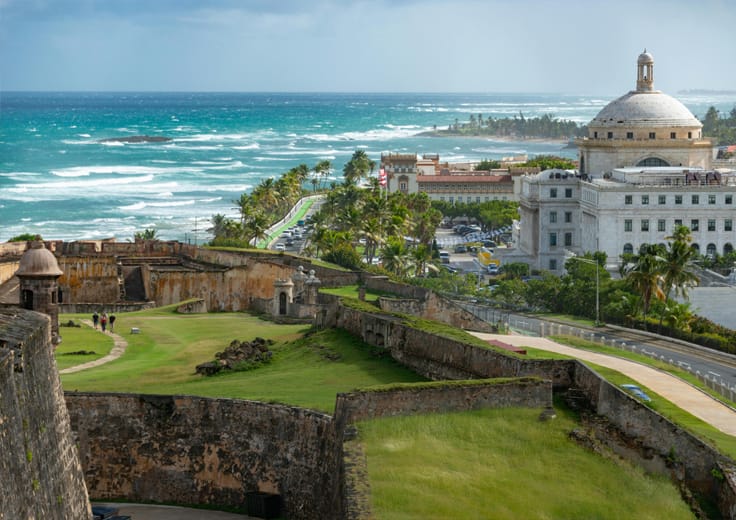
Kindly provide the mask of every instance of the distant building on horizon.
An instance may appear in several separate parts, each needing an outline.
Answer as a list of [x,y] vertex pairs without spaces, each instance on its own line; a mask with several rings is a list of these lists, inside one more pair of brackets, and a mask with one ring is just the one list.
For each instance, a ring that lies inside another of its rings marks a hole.
[[623,253],[636,253],[644,244],[664,243],[676,227],[682,225],[689,227],[693,237],[693,246],[702,254],[726,254],[733,251],[736,241],[735,218],[736,172],[729,169],[712,170],[713,143],[702,136],[702,125],[682,103],[654,88],[654,58],[646,51],[638,57],[636,89],[609,103],[588,125],[588,136],[576,140],[579,152],[579,171],[551,170],[520,177],[520,220],[515,239],[516,248],[506,252],[504,261],[523,261],[535,268],[561,273],[567,256],[603,250],[608,256],[608,269],[616,269]]
[[441,163],[439,154],[425,154],[419,158],[417,154],[395,153],[381,154],[381,168],[387,173],[387,188],[389,192],[416,193],[425,192],[431,200],[444,201],[450,203],[479,203],[494,200],[518,200],[520,189],[520,179],[523,174],[539,172],[539,168],[520,168],[515,166],[521,158],[514,158],[503,164],[501,169],[480,171],[474,169],[476,163]]

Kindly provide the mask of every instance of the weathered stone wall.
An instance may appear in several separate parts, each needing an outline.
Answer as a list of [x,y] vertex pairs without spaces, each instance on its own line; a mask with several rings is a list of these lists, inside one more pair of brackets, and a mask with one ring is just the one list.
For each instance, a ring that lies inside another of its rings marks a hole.
[[345,425],[359,421],[381,417],[453,412],[494,408],[519,407],[545,408],[552,406],[552,382],[536,378],[519,378],[515,379],[456,381],[444,383],[414,384],[401,388],[385,389],[338,394],[335,409],[335,420],[340,430]]
[[120,499],[138,502],[152,501],[185,504],[210,504],[214,506],[245,508],[245,493],[257,491],[282,494],[284,502],[284,516],[291,519],[334,518],[337,483],[337,449],[331,416],[299,408],[248,401],[177,396],[149,396],[143,395],[67,393],[66,397],[73,429],[78,437],[81,459],[91,498],[98,500]]
[[587,424],[595,433],[595,437],[606,442],[615,452],[651,472],[665,475],[685,484],[689,489],[717,502],[721,483],[712,473],[721,464],[734,464],[714,449],[651,409],[638,401],[616,386],[603,379],[591,369],[581,363],[576,368],[575,385],[585,391],[599,416],[605,417],[605,421],[591,421]]
[[154,302],[116,302],[112,303],[72,303],[59,305],[60,314],[88,314],[91,316],[95,312],[99,313],[103,311],[109,314],[113,313],[117,314],[127,312],[133,312],[156,307]]
[[0,262],[0,285],[1,285],[9,280],[13,277],[19,266],[19,260],[12,260],[4,262]]
[[489,349],[485,349],[406,326],[397,318],[388,315],[367,313],[339,304],[337,315],[337,326],[343,328],[371,345],[386,348],[396,360],[429,379],[435,380],[535,376],[551,380],[555,387],[569,387],[574,373],[574,362],[566,360],[527,360]]
[[6,307],[0,309],[0,447],[0,519],[91,519],[91,511],[76,448],[73,443],[69,422],[51,345],[49,317],[35,312]]
[[63,272],[57,283],[62,290],[64,302],[80,302],[88,303],[117,302],[120,298],[120,290],[118,276],[118,270],[115,257],[109,256],[57,256],[58,265]]

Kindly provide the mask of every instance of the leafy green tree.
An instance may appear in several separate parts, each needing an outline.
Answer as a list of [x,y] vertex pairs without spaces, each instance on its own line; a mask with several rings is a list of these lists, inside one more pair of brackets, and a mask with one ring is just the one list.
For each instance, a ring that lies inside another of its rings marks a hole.
[[529,264],[522,262],[511,262],[503,265],[502,269],[504,273],[508,279],[512,278],[521,279],[521,278],[529,275]]
[[22,242],[26,241],[42,240],[41,235],[30,233],[25,233],[13,237],[8,240],[8,242]]
[[134,236],[135,240],[158,240],[158,231],[154,228],[147,228],[141,232],[135,232]]
[[501,161],[495,160],[484,159],[475,166],[474,171],[488,171],[501,168]]
[[552,155],[539,155],[519,166],[522,167],[538,167],[542,170],[555,169],[574,169],[576,166],[574,162],[568,159]]

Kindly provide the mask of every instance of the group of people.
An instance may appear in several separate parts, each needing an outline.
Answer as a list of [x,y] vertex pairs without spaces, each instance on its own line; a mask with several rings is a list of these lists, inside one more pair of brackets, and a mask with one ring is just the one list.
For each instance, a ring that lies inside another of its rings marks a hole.
[[109,328],[110,332],[114,332],[114,324],[116,318],[114,314],[110,314],[109,316],[103,311],[100,316],[95,310],[92,316],[93,325],[96,330],[99,324],[103,332],[105,332],[109,323]]

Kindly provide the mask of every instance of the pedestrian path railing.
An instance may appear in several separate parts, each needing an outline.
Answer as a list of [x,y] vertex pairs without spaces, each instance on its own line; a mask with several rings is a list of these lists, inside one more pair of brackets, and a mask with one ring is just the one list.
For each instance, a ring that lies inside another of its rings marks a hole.
[[605,346],[611,347],[646,356],[652,359],[668,363],[688,372],[694,376],[708,388],[731,401],[736,403],[736,385],[729,385],[722,375],[714,372],[703,373],[687,363],[673,359],[658,353],[644,345],[605,335],[593,330],[576,326],[513,313],[506,310],[471,302],[457,301],[456,303],[473,314],[480,319],[494,325],[502,325],[506,329],[516,330],[535,336],[575,336]]

